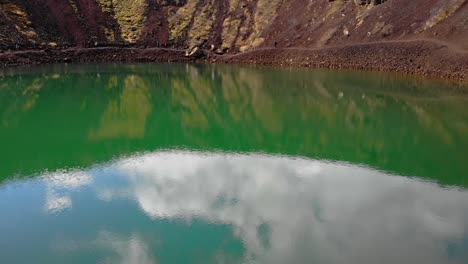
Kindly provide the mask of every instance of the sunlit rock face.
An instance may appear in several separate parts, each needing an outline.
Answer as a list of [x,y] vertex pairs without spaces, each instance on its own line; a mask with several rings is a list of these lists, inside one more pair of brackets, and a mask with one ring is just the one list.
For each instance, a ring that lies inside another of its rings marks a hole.
[[277,43],[279,47],[321,47],[325,45],[350,44],[392,39],[434,38],[450,42],[463,49],[467,49],[465,35],[467,28],[464,15],[467,9],[465,0],[392,0],[316,0],[248,0],[157,0],[153,1],[139,0],[40,0],[33,1],[18,0],[1,0],[0,5],[0,47],[7,49],[23,49],[51,44],[60,45],[94,46],[122,44],[133,44],[142,46],[188,48],[199,46],[207,49],[213,47],[220,52],[229,51],[243,51],[260,47],[270,47]]
[[245,246],[245,261],[255,260],[264,263],[465,263],[466,257],[468,230],[468,192],[455,188],[447,188],[416,179],[397,176],[354,165],[289,157],[254,154],[239,155],[235,154],[172,151],[151,153],[124,159],[87,171],[95,179],[111,175],[120,175],[129,181],[127,187],[115,187],[111,184],[92,186],[101,202],[110,202],[116,199],[134,199],[144,214],[154,221],[167,220],[182,220],[189,226],[194,219],[215,224],[226,224],[232,226],[234,234]]

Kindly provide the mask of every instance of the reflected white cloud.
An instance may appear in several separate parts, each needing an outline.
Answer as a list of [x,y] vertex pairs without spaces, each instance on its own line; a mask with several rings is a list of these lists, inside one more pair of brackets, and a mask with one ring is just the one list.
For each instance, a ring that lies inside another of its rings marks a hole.
[[50,213],[58,213],[72,207],[72,201],[70,197],[68,196],[61,196],[53,192],[48,192],[46,196],[46,211]]
[[123,237],[109,232],[103,231],[102,233],[101,231],[97,240],[97,244],[103,247],[112,249],[120,257],[113,259],[108,263],[135,264],[151,264],[155,263],[154,259],[150,255],[148,252],[148,247],[146,244],[139,236],[135,235],[129,238]]
[[[264,263],[302,263],[306,260],[321,263],[442,263],[463,261],[447,254],[447,241],[463,240],[468,232],[468,193],[462,190],[443,188],[435,184],[409,178],[394,176],[366,168],[312,160],[256,155],[233,155],[184,152],[162,152],[120,161],[114,167],[130,178],[134,196],[145,213],[154,218],[199,218],[212,222],[231,224],[249,252]],[[269,241],[265,242],[259,231],[262,226],[267,226]]]
[[49,174],[44,175],[44,179],[47,186],[46,197],[46,202],[45,209],[47,213],[53,213],[51,214],[59,213],[63,211],[72,207],[72,199],[69,195],[65,195],[61,194],[63,192],[58,192],[58,190],[64,189],[69,191],[72,190],[89,185],[93,182],[93,180],[90,174],[84,171],[75,170],[73,171],[59,171]]
[[129,235],[131,236],[111,232],[103,230],[96,233],[97,237],[93,240],[78,240],[68,239],[61,237],[51,243],[51,248],[62,255],[79,254],[90,250],[107,253],[98,260],[97,263],[128,264],[152,264],[157,263],[150,252],[147,244],[139,235],[135,234]]
[[117,199],[132,199],[133,195],[128,188],[119,188],[106,187],[102,188],[96,189],[98,198],[103,201],[111,201]]
[[46,181],[49,185],[69,189],[74,189],[91,184],[92,182],[92,177],[88,173],[84,171],[75,170],[73,171],[59,171],[49,174],[45,175]]
[[[188,225],[193,218],[209,222],[232,225],[235,235],[244,243],[246,261],[254,260],[262,263],[466,263],[466,256],[447,249],[454,246],[468,251],[468,223],[468,191],[455,188],[445,188],[432,183],[410,178],[391,175],[363,167],[297,158],[262,155],[247,155],[189,152],[158,152],[121,160],[93,172],[97,178],[110,171],[127,177],[128,185],[113,188],[111,183],[101,186],[95,186],[97,197],[106,202],[119,198],[130,198],[136,201],[143,212],[153,219],[186,219]],[[129,249],[121,255],[128,258],[128,263],[144,263],[146,256],[137,242],[125,246],[115,244],[115,248]]]

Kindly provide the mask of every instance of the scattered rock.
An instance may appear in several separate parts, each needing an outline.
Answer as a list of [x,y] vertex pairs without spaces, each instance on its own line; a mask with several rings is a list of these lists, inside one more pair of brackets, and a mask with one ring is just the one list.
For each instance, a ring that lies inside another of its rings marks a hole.
[[222,55],[226,53],[227,53],[228,49],[226,48],[219,48],[214,51],[216,53],[214,54]]
[[343,30],[343,34],[348,37],[350,36],[349,30],[345,27]]
[[367,5],[371,4],[374,5],[378,5],[383,3],[387,1],[388,0],[354,0],[354,2],[358,5]]
[[206,55],[204,51],[198,47],[195,47],[186,51],[185,56],[188,57],[196,59],[199,59],[205,57]]

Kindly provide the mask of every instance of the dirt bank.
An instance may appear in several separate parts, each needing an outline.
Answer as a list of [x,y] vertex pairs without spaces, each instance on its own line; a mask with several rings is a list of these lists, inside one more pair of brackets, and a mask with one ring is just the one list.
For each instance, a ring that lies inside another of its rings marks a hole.
[[77,63],[100,62],[188,62],[192,60],[185,57],[185,51],[173,49],[151,48],[146,49],[136,48],[102,47],[100,48],[80,48],[60,49],[38,50],[31,50],[8,52],[0,52],[0,67],[8,67],[24,65],[35,65],[61,63]]
[[443,43],[423,40],[415,41],[394,41],[340,46],[318,49],[296,48],[260,48],[232,55],[217,55],[208,53],[205,58],[199,59],[186,58],[184,50],[153,48],[129,48],[107,47],[82,49],[78,48],[64,49],[36,50],[9,52],[0,52],[0,67],[7,67],[34,64],[67,63],[102,62],[199,62],[249,64],[304,67],[313,68],[348,69],[406,73],[462,81],[468,81],[468,53],[462,50],[457,50]]
[[318,49],[282,48],[283,49],[269,48],[259,49],[231,56],[226,56],[213,60],[229,63],[241,63],[286,66],[296,66],[314,68],[349,69],[374,71],[393,72],[464,81],[468,81],[468,53],[451,47],[445,44],[437,42],[419,40],[417,41],[404,41],[384,42],[349,45]]

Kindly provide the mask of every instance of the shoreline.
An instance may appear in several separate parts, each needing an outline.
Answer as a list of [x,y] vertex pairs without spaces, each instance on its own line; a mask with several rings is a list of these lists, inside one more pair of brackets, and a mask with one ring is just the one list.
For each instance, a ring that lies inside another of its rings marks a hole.
[[18,66],[62,63],[139,62],[203,62],[210,63],[264,65],[286,67],[323,68],[341,70],[351,70],[385,72],[408,74],[452,80],[464,82],[468,82],[468,53],[455,50],[443,43],[424,40],[415,40],[413,41],[395,41],[359,44],[312,49],[302,48],[260,48],[247,51],[242,53],[218,55],[207,52],[206,56],[200,59],[185,57],[185,50],[161,48],[113,47],[79,48],[13,51],[7,52],[0,52],[0,68],[5,68]]

